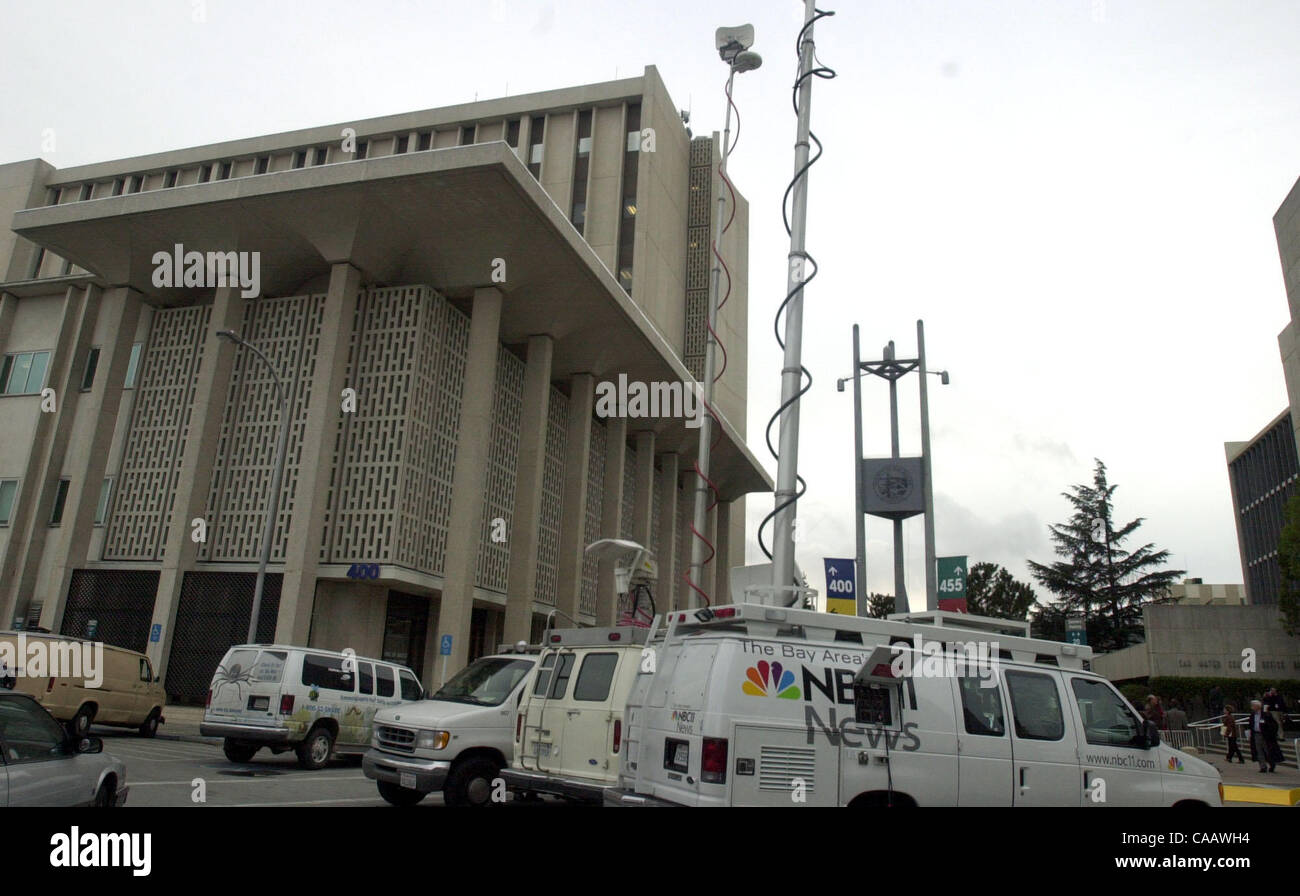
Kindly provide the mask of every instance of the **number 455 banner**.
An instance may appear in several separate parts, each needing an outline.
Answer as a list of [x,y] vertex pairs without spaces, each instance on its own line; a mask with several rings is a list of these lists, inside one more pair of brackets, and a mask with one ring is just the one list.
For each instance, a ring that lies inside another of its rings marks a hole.
[[826,574],[826,596],[827,612],[848,615],[857,615],[856,603],[855,561],[851,559],[824,558]]
[[968,612],[966,585],[968,556],[936,557],[937,574],[938,609],[965,613]]

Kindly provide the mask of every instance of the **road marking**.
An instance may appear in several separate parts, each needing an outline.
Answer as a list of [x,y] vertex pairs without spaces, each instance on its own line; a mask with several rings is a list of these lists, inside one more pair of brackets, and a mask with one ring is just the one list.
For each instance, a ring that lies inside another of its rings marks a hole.
[[[208,783],[213,786],[229,784],[249,784],[254,783],[265,784],[270,780],[270,776],[259,776],[250,778],[235,778],[215,780],[209,780]],[[357,779],[334,776],[335,777],[291,777],[284,779],[284,783],[313,782],[353,782]],[[181,780],[177,781],[130,781],[130,787],[151,786],[173,786],[177,785],[192,786],[192,780]]]
[[240,803],[234,804],[229,807],[262,807],[321,805],[352,803],[370,803],[383,802],[377,795],[372,797],[344,799],[300,801],[251,803]]

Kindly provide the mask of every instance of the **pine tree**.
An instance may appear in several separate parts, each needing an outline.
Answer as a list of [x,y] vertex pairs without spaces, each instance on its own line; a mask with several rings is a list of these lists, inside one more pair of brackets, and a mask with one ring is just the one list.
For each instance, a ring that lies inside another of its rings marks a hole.
[[1284,630],[1292,636],[1300,635],[1300,492],[1288,498],[1284,513],[1284,525],[1280,534],[1278,550],[1278,560],[1281,574],[1278,601]]
[[1037,600],[1030,584],[1016,580],[1003,566],[987,562],[972,564],[967,579],[967,609],[971,614],[991,617],[1024,621]]
[[878,593],[870,593],[868,603],[868,617],[873,618],[885,618],[890,614],[895,613],[895,599],[893,595]]
[[[1114,523],[1112,498],[1118,486],[1107,483],[1105,464],[1096,459],[1093,485],[1075,485],[1063,495],[1075,509],[1068,522],[1049,526],[1055,553],[1064,559],[1045,565],[1028,560],[1030,571],[1039,584],[1060,598],[1055,603],[1061,618],[1078,613],[1085,617],[1089,645],[1101,651],[1117,650],[1143,639],[1142,609],[1146,604],[1168,599],[1169,588],[1185,571],[1161,568],[1170,555],[1148,543],[1129,552],[1123,545],[1145,520],[1139,517],[1118,528]],[[1057,613],[1045,618],[1040,610],[1040,624],[1055,623]]]

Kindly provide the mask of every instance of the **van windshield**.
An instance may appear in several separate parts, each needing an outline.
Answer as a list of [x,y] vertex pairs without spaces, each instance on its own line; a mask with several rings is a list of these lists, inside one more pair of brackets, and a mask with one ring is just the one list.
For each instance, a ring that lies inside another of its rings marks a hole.
[[533,661],[525,659],[483,658],[464,668],[430,697],[433,699],[487,706],[496,706],[504,702],[518,683],[532,669]]

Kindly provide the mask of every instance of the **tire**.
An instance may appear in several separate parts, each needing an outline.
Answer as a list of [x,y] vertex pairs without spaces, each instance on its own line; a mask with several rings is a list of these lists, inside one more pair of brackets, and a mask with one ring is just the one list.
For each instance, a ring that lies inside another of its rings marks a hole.
[[392,806],[404,807],[413,806],[419,803],[426,796],[424,792],[413,790],[385,781],[377,781],[379,795]]
[[138,731],[139,736],[143,738],[152,738],[156,735],[159,725],[160,712],[156,707],[150,713],[143,723],[139,726]]
[[69,732],[78,740],[87,737],[95,715],[95,708],[93,704],[83,704],[68,724]]
[[334,738],[329,728],[324,726],[318,726],[310,731],[306,739],[296,747],[295,752],[297,756],[299,766],[304,769],[315,770],[325,767],[329,760],[333,748]]
[[500,768],[493,760],[482,758],[470,758],[458,764],[453,768],[443,789],[446,805],[461,807],[478,807],[492,805],[492,782],[498,775]]
[[116,802],[116,788],[114,780],[109,778],[102,783],[96,793],[93,806],[103,808],[110,808],[115,806]]
[[253,744],[249,744],[226,738],[223,744],[223,752],[229,761],[237,763],[248,763],[258,751],[259,747]]

